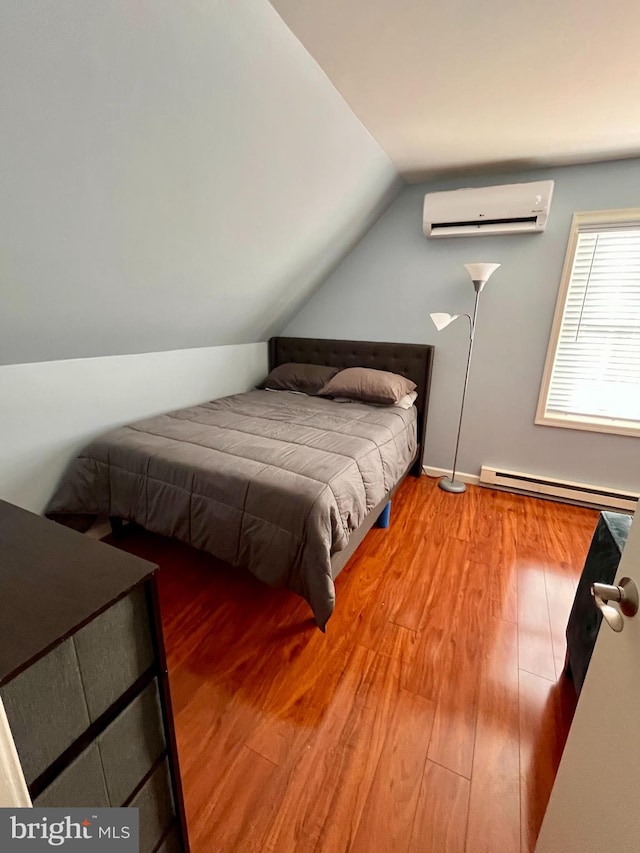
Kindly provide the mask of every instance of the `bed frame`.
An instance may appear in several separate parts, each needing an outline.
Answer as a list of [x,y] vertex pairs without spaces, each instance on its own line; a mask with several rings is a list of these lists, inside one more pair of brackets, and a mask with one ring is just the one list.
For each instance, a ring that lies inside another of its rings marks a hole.
[[[343,369],[349,367],[368,367],[392,372],[403,375],[415,382],[418,395],[415,404],[418,412],[417,429],[418,443],[416,453],[399,481],[367,515],[361,525],[352,532],[347,547],[333,554],[331,560],[332,576],[336,578],[376,522],[398,487],[409,473],[416,477],[421,475],[423,466],[427,417],[434,347],[429,345],[377,342],[333,340],[283,337],[272,337],[269,342],[269,370],[283,363],[309,363],[337,367]],[[114,538],[121,539],[134,526],[117,518],[110,518]]]
[[343,369],[350,367],[366,367],[393,372],[405,376],[416,383],[418,396],[415,403],[418,413],[417,430],[418,444],[416,454],[402,478],[388,493],[381,502],[368,513],[364,521],[351,535],[347,547],[333,555],[331,561],[333,578],[338,575],[374,524],[400,484],[409,473],[420,477],[423,467],[428,407],[434,347],[430,345],[283,337],[272,337],[269,342],[269,370],[283,363],[307,363],[331,366]]

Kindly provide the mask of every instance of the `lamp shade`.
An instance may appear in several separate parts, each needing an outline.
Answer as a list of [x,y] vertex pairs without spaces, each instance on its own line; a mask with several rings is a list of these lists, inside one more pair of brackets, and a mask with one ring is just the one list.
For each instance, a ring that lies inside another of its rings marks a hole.
[[498,263],[492,263],[478,262],[464,265],[471,277],[472,281],[486,282],[497,268],[498,268],[502,265]]
[[447,313],[439,313],[431,313],[430,316],[437,330],[440,331],[447,327],[451,323],[461,315],[454,315]]

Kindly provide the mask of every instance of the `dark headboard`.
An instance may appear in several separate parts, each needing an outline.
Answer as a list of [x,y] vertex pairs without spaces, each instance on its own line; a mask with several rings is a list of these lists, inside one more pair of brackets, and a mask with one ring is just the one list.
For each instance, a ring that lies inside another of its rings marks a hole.
[[269,340],[269,369],[287,362],[320,364],[343,368],[360,366],[384,370],[404,375],[416,383],[418,395],[415,405],[418,411],[418,438],[419,446],[414,473],[421,473],[424,457],[426,427],[434,347],[430,345],[378,342],[334,340],[306,338],[274,337]]

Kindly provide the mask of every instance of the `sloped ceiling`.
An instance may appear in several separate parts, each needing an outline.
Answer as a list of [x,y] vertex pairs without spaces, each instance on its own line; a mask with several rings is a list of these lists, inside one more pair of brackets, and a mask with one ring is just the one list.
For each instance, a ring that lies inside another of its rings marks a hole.
[[522,0],[400,0],[272,0],[274,6],[316,59],[407,180],[419,181],[442,172],[574,163],[640,155],[639,63],[640,5],[637,0],[538,0],[529,3]]
[[111,0],[107,2],[19,0],[0,7],[0,104],[3,130],[0,241],[0,364],[260,341],[282,325],[382,211],[401,186],[396,170],[312,58],[266,0]]

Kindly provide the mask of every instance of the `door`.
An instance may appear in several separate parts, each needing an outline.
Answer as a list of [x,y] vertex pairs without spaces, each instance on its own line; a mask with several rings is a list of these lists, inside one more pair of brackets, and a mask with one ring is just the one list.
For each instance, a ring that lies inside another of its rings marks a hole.
[[[625,618],[623,631],[615,633],[603,619],[536,847],[536,853],[635,853],[640,850],[640,614],[632,618]],[[640,588],[640,516],[633,522],[614,584],[626,576],[634,579]]]

